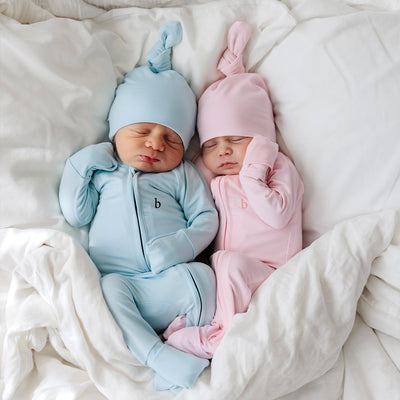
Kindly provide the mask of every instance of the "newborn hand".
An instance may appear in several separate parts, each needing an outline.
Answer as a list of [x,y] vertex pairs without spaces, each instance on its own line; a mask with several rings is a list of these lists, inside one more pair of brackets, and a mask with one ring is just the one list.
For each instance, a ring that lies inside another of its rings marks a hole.
[[[264,137],[259,135],[254,137],[247,147],[246,155],[244,160],[244,164],[250,165],[251,164],[269,164],[268,166],[272,168],[274,162],[276,158],[278,151],[278,144]],[[271,160],[273,161],[271,166]]]
[[113,145],[109,142],[104,142],[102,143],[90,145],[82,149],[70,157],[70,161],[73,166],[80,175],[84,177],[96,170],[111,171],[117,169],[117,162],[114,157]]
[[243,162],[243,166],[240,173],[241,178],[248,177],[264,181],[268,169],[273,169],[274,164],[278,153],[278,144],[264,137],[260,136],[255,136],[249,144],[247,148],[246,154]]

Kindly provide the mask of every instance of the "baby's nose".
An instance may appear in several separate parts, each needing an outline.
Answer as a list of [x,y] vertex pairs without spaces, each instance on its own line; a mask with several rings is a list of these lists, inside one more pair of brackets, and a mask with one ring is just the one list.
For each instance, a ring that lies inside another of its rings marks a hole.
[[159,151],[163,151],[165,147],[165,141],[163,137],[160,137],[157,136],[149,138],[148,142],[148,146],[152,147],[155,150]]

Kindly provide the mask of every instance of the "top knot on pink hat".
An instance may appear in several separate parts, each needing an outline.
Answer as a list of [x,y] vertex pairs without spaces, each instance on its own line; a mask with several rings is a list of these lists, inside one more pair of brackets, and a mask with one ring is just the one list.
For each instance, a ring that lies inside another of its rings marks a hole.
[[227,76],[245,72],[245,68],[243,64],[243,52],[247,44],[251,34],[251,29],[249,25],[242,21],[235,21],[229,30],[227,38],[227,48],[221,57],[217,66],[218,71],[219,70]]
[[206,141],[215,137],[228,136],[244,136],[253,137],[257,135],[265,136],[272,141],[276,141],[275,127],[272,107],[267,88],[261,76],[255,73],[247,73],[243,61],[243,53],[249,40],[251,32],[250,26],[245,21],[235,21],[230,28],[227,37],[227,48],[222,55],[216,67],[226,76],[208,87],[200,98],[198,106],[197,126],[201,145]]

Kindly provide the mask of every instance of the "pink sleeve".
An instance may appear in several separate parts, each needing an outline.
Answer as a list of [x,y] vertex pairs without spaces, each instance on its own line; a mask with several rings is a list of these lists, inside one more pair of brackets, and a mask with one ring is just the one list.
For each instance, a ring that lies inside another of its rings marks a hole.
[[303,193],[303,184],[299,175],[294,165],[286,156],[279,152],[277,144],[261,137],[255,137],[249,145],[247,150],[242,169],[239,175],[242,186],[247,196],[250,205],[259,217],[266,223],[276,229],[280,229],[286,226],[292,217]]

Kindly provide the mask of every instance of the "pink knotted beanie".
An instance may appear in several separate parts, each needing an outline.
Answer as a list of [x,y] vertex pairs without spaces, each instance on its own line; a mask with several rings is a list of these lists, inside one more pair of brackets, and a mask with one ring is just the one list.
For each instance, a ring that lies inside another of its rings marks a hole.
[[217,67],[225,76],[208,87],[199,100],[198,109],[197,125],[201,145],[208,140],[215,137],[228,136],[247,136],[251,137],[262,135],[275,142],[276,138],[272,107],[267,88],[261,76],[255,73],[249,73],[245,71],[242,55],[250,36],[251,28],[246,22],[237,21],[230,27],[227,38],[227,48],[219,60]]

